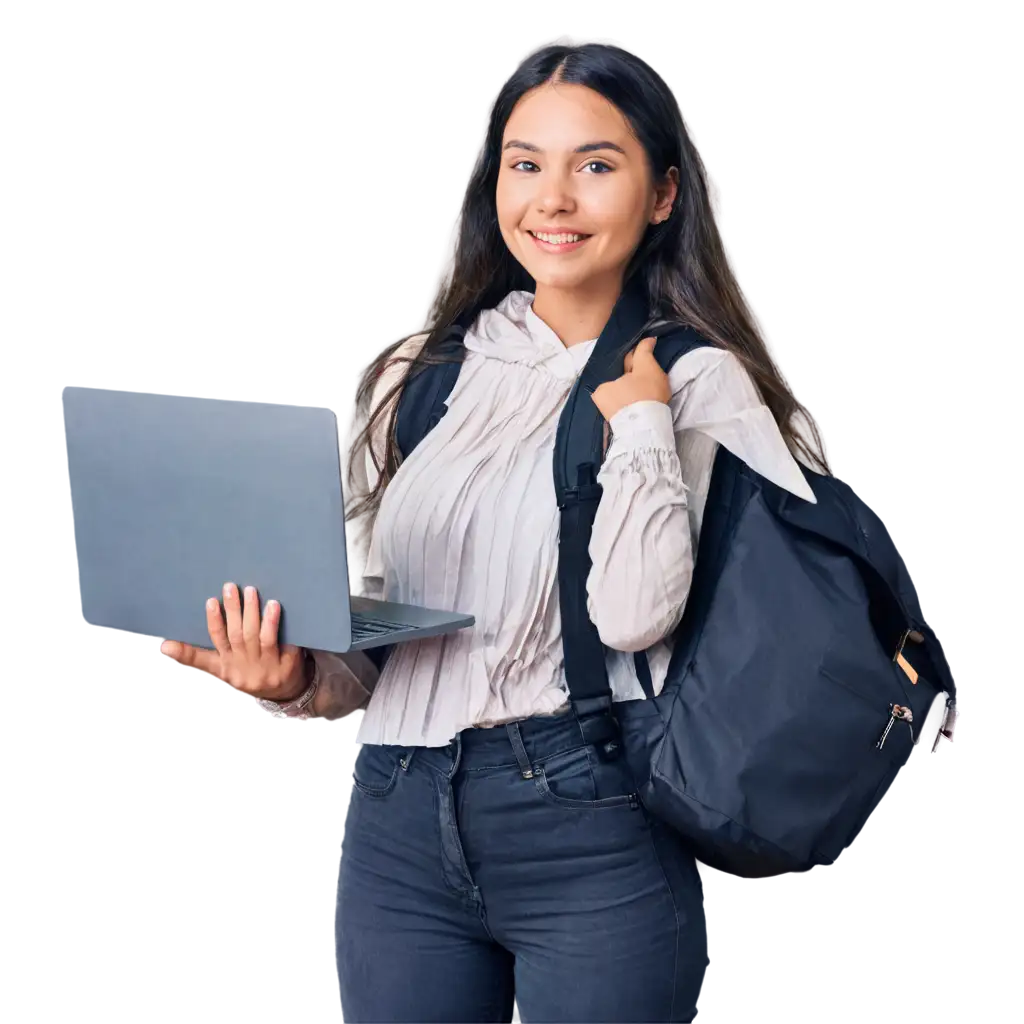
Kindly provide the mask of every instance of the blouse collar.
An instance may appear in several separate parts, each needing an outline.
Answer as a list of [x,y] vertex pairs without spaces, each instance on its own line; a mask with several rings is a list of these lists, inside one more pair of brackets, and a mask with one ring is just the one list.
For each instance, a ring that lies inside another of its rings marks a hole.
[[464,340],[465,348],[488,357],[511,363],[519,363],[541,368],[555,377],[573,381],[589,359],[598,338],[591,339],[566,347],[553,329],[537,315],[532,306],[534,295],[530,290],[512,290],[494,308],[481,311],[467,332]]

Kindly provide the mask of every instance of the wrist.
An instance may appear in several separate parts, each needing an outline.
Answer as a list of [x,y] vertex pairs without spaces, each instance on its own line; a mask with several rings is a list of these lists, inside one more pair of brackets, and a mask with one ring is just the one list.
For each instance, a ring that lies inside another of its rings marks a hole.
[[259,699],[259,705],[276,717],[297,718],[307,719],[317,716],[312,705],[317,693],[320,679],[317,664],[312,656],[308,656],[306,666],[312,675],[312,680],[302,694],[290,701],[283,701],[279,702],[266,699]]
[[307,649],[303,648],[302,658],[298,664],[296,679],[285,691],[285,695],[273,698],[272,703],[280,705],[290,704],[298,700],[306,693],[313,681],[315,674],[315,663],[313,658],[309,653]]
[[608,422],[618,450],[626,448],[651,447],[665,448],[674,451],[676,447],[673,417],[673,413],[669,405],[655,400],[645,400],[624,406]]

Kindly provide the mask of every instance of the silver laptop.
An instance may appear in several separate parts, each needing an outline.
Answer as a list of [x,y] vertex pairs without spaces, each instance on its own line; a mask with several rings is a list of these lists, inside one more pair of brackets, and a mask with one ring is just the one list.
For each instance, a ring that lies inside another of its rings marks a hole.
[[351,595],[346,550],[343,489],[336,416],[331,409],[153,394],[67,386],[62,395],[83,616],[89,623],[213,648],[206,623],[205,600],[220,595],[223,582],[256,586],[262,613],[266,600],[277,599],[283,608],[277,642],[341,652],[424,638],[473,625],[472,615]]

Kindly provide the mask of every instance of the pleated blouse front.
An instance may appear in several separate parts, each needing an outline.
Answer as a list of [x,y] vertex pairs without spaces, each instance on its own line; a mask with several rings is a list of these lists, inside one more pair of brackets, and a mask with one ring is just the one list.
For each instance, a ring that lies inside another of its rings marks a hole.
[[[475,615],[475,625],[440,636],[395,645],[373,688],[356,738],[362,743],[444,746],[462,729],[569,710],[562,649],[557,572],[559,518],[552,475],[555,432],[567,396],[597,342],[593,339],[567,347],[532,308],[533,293],[519,289],[479,316],[465,335],[466,355],[444,417],[405,460],[387,486],[375,521],[350,524],[351,573],[365,552],[361,587],[354,576],[354,593]],[[773,419],[737,358],[721,349],[702,348],[679,359],[670,371],[671,402],[634,402],[611,418],[608,449],[597,479],[604,486],[590,545],[592,567],[587,583],[588,609],[605,645],[614,700],[643,698],[632,652],[645,650],[655,694],[661,691],[671,653],[671,633],[683,615],[715,448],[722,442],[761,473],[807,500],[815,499]],[[366,655],[316,653],[324,680],[341,681],[348,659],[358,658],[360,679],[367,681]],[[357,487],[350,502],[376,482],[370,455],[353,469]],[[394,364],[374,389],[375,404],[406,365]],[[421,334],[405,343],[403,355],[413,353],[426,336]],[[374,437],[374,450],[383,453],[383,428]],[[356,414],[348,438],[366,422]]]

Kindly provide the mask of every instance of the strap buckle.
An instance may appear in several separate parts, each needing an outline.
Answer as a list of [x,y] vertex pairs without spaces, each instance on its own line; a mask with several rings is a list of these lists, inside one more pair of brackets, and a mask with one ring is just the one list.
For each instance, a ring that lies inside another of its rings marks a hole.
[[558,501],[558,507],[561,511],[571,505],[586,502],[599,501],[603,492],[602,486],[596,482],[596,468],[594,463],[588,461],[577,465],[577,482],[575,487],[567,488],[561,500]]

